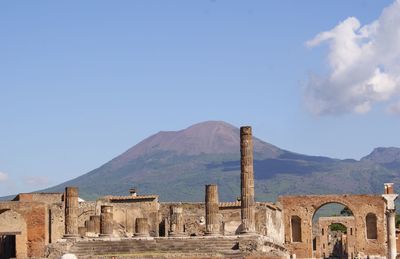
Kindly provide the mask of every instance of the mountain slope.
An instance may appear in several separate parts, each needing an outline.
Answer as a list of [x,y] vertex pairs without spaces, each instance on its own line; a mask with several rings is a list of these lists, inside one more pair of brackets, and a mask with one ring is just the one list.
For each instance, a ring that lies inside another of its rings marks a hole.
[[[231,200],[240,195],[240,142],[239,129],[227,123],[219,121],[209,121],[193,125],[184,130],[176,131],[160,132],[144,140],[111,161],[92,171],[77,178],[46,190],[47,191],[62,191],[65,186],[78,186],[82,197],[92,199],[105,194],[126,194],[128,189],[134,186],[139,189],[139,193],[148,194],[160,194],[160,200],[167,201],[202,201],[204,197],[204,184],[215,183],[219,185],[220,200]],[[381,191],[383,182],[392,181],[398,181],[397,173],[393,169],[377,162],[373,159],[362,159],[361,161],[332,159],[327,157],[309,156],[286,151],[254,137],[254,157],[256,196],[258,200],[274,200],[279,194],[330,193],[377,193]]]

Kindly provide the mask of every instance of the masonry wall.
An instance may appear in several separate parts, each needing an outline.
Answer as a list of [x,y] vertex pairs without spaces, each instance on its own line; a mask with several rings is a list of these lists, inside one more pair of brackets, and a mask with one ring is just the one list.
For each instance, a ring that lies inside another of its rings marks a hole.
[[[284,237],[284,229],[282,216],[282,212],[279,208],[272,206],[268,206],[267,203],[257,203],[255,216],[256,220],[256,232],[268,236],[275,242],[283,245]],[[160,219],[169,218],[170,207],[178,205],[182,207],[185,227],[185,231],[187,235],[198,236],[204,235],[205,229],[205,203],[160,203]],[[236,235],[240,232],[241,218],[241,214],[240,203],[236,202],[230,203],[221,203],[219,209],[220,219],[220,233],[226,235]]]
[[114,233],[114,235],[119,236],[132,236],[135,232],[135,224],[136,218],[148,218],[149,230],[151,236],[158,236],[159,232],[159,224],[160,220],[158,212],[159,208],[159,203],[156,201],[125,202],[111,202],[102,200],[98,200],[94,206],[94,210],[96,211],[96,215],[100,215],[101,205],[109,205],[113,206]]
[[[350,208],[354,215],[355,221],[355,227],[354,238],[355,242],[354,249],[355,254],[360,253],[371,256],[386,256],[386,222],[384,213],[385,209],[385,203],[381,195],[304,195],[302,196],[280,196],[279,200],[283,208],[285,231],[285,245],[292,254],[296,254],[298,258],[308,258],[312,257],[312,219],[315,212],[323,205],[331,203],[337,203],[342,204]],[[366,217],[368,213],[372,213],[376,215],[377,219],[377,230],[378,234],[377,239],[367,239],[366,234]],[[298,216],[301,220],[301,242],[293,242],[291,234],[291,220],[292,216]]]
[[[49,225],[48,214],[48,208],[46,204],[38,202],[26,202],[8,201],[6,202],[0,202],[0,209],[4,214],[7,209],[17,213],[18,213],[26,224],[26,252],[28,257],[40,257],[44,256],[45,247],[48,243],[48,238],[49,236],[47,230]],[[3,226],[4,227],[3,231],[7,231],[7,225]],[[17,243],[17,246],[24,245]]]
[[24,201],[26,202],[31,201],[35,201],[44,203],[49,205],[55,203],[59,203],[63,201],[63,193],[22,193],[18,195],[17,195],[15,199],[13,200],[20,201]]

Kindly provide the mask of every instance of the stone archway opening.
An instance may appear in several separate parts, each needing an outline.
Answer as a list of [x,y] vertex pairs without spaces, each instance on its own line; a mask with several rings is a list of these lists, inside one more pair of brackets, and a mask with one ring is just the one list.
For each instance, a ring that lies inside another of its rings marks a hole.
[[312,220],[312,224],[313,256],[319,258],[353,258],[354,254],[353,252],[354,226],[354,218],[353,213],[350,208],[343,204],[337,202],[325,203],[317,209],[314,214]]

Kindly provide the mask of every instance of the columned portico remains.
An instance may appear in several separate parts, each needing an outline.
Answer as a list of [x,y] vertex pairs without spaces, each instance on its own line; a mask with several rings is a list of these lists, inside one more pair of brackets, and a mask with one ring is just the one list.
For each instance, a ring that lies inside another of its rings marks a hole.
[[205,205],[206,211],[206,230],[205,234],[208,235],[219,235],[220,233],[219,215],[219,205],[218,190],[218,186],[216,185],[206,185]]
[[111,237],[113,234],[113,206],[106,205],[102,205],[101,207],[100,224],[100,236],[103,237]]
[[385,200],[386,206],[386,210],[385,212],[387,220],[387,258],[390,259],[395,259],[397,254],[396,241],[396,228],[395,224],[396,210],[395,201],[399,195],[394,193],[393,183],[385,183],[384,186],[384,194],[382,195]]
[[184,225],[183,212],[183,208],[180,206],[171,206],[170,211],[171,215],[170,216],[170,229],[169,236],[184,236]]
[[255,211],[254,188],[254,181],[253,158],[252,128],[249,126],[245,126],[240,128],[240,140],[241,162],[241,219],[242,223],[241,230],[241,234],[248,234],[255,233]]
[[76,238],[79,236],[78,229],[78,209],[79,211],[78,204],[78,188],[76,187],[66,187],[65,190],[64,198],[65,202],[65,233],[64,238]]

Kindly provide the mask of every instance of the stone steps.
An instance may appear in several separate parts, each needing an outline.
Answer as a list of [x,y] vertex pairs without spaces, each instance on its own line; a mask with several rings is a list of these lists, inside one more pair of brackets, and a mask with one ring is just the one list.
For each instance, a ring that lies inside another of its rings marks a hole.
[[109,241],[80,241],[75,243],[69,252],[78,255],[76,256],[95,255],[109,255],[128,254],[149,253],[188,254],[198,253],[203,254],[234,254],[239,252],[235,247],[235,246],[239,240],[209,239],[165,239],[143,240],[133,240]]

